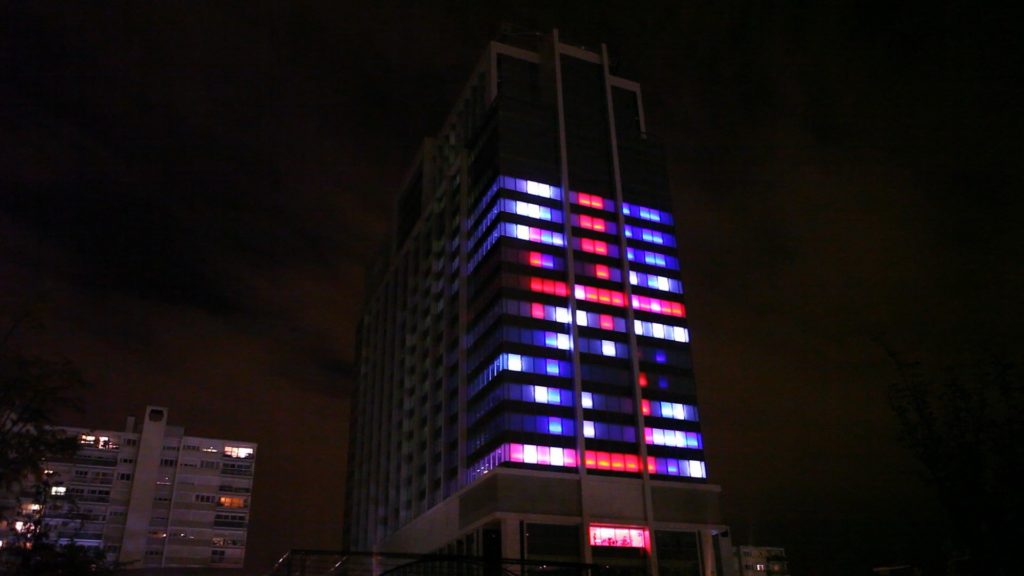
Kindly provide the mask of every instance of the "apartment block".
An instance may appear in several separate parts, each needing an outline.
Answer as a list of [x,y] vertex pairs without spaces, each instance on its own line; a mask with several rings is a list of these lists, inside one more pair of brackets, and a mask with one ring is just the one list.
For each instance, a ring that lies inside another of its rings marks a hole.
[[183,428],[168,425],[168,409],[150,405],[139,422],[129,416],[124,431],[61,427],[67,434],[78,439],[79,449],[72,459],[45,463],[45,493],[21,499],[25,518],[40,517],[54,542],[103,548],[107,558],[129,569],[157,567],[241,567],[244,559],[257,445],[249,442],[187,436]]

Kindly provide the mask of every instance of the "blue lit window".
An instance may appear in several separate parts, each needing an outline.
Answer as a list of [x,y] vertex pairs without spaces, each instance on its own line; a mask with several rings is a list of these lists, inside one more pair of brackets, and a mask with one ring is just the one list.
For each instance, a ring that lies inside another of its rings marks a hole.
[[576,310],[576,323],[580,326],[597,328],[614,331],[621,332],[625,331],[625,319],[612,315],[583,311],[585,310]]
[[581,392],[581,405],[583,409],[632,414],[633,412],[633,398],[588,392]]
[[650,208],[628,203],[623,203],[622,213],[626,216],[657,223],[669,225],[673,223],[673,219],[670,213]]
[[505,342],[512,342],[565,350],[571,349],[571,340],[568,334],[558,332],[532,329],[506,325],[502,327],[501,333]]
[[481,389],[503,371],[516,372],[521,372],[562,377],[571,377],[571,362],[554,359],[529,356],[519,354],[501,353],[474,378],[469,387],[469,392],[471,396]]
[[607,423],[596,421],[585,420],[583,423],[584,437],[594,439],[607,440],[625,442],[636,442],[636,427],[629,425],[624,425]]
[[578,338],[580,353],[586,353],[610,357],[623,358],[628,357],[628,346],[623,343],[610,340],[587,338]]
[[680,420],[693,421],[698,421],[698,415],[696,406],[685,404],[643,399],[642,402],[642,415]]
[[679,266],[678,260],[674,257],[654,252],[639,249],[631,247],[627,247],[627,259],[631,262],[639,262],[647,265],[664,268],[678,270]]
[[657,428],[645,427],[645,442],[650,445],[667,446],[680,448],[699,449],[703,448],[701,434],[698,432],[692,432],[676,430]]
[[498,176],[498,182],[499,186],[506,189],[521,192],[540,197],[558,200],[561,200],[561,189],[558,187],[534,181],[506,176]]
[[680,281],[663,276],[634,271],[630,271],[629,274],[630,285],[639,286],[657,290],[678,293],[683,293],[683,287]]
[[670,340],[684,343],[689,341],[688,330],[683,327],[675,326],[653,322],[634,320],[634,330],[636,334],[649,337]]
[[670,247],[676,246],[675,240],[672,234],[666,232],[662,232],[646,228],[629,225],[624,225],[624,234],[627,239],[638,240],[649,243]]
[[551,222],[562,223],[562,214],[560,210],[555,209],[527,202],[508,199],[500,199],[499,204],[502,211],[516,214],[522,216]]
[[647,460],[648,470],[649,474],[684,477],[701,478],[706,478],[706,467],[704,462],[696,460],[683,460],[671,458],[649,456]]

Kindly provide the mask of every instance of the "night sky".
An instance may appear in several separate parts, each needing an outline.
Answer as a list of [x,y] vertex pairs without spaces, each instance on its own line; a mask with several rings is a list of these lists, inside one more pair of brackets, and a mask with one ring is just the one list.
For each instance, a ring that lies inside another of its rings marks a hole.
[[251,2],[3,3],[0,8],[0,304],[5,317],[30,309],[35,320],[19,339],[27,349],[73,360],[92,383],[83,412],[62,415],[65,423],[115,429],[147,404],[164,405],[189,434],[256,441],[260,447],[246,567],[263,571],[289,547],[340,547],[348,418],[357,324],[365,270],[386,246],[395,195],[422,136],[436,134],[482,50],[504,21],[543,31],[558,26],[564,39],[592,47],[606,41],[620,74],[643,84],[649,131],[666,144],[711,480],[723,486],[724,511],[736,542],[786,546],[795,574],[841,573],[935,555],[944,543],[942,517],[914,459],[899,444],[884,389],[895,373],[877,341],[938,366],[992,351],[1019,355],[1022,281],[1022,107],[1020,34],[1011,17],[970,3],[675,2],[636,8],[634,3],[555,2],[475,3],[271,3]]

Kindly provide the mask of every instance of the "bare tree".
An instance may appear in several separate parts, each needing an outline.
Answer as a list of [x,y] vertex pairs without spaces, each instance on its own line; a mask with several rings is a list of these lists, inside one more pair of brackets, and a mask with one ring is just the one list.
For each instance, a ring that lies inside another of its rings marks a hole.
[[949,567],[953,573],[984,575],[1005,575],[1020,573],[1012,557],[1016,554],[1016,539],[1021,521],[1022,499],[1020,486],[1024,456],[1024,398],[1019,377],[1011,364],[998,360],[979,361],[970,366],[933,370],[916,361],[906,361],[890,350],[889,355],[896,365],[898,377],[889,387],[889,397],[907,446],[921,462],[951,522],[954,554]]

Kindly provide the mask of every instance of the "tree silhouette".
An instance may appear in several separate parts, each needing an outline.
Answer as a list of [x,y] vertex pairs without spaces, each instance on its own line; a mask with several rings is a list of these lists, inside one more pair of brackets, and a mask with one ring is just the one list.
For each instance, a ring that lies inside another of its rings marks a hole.
[[899,423],[905,443],[921,462],[952,524],[954,555],[950,560],[949,570],[954,573],[998,576],[1020,573],[1014,562],[1016,540],[1021,520],[1021,492],[1024,428],[1024,398],[1019,377],[1011,364],[998,360],[979,361],[970,366],[932,370],[918,361],[907,361],[889,350],[889,355],[896,365],[898,377],[889,387],[890,402]]

